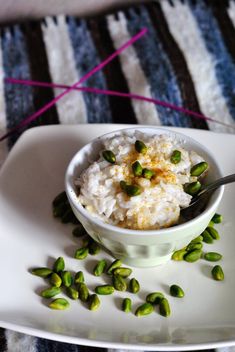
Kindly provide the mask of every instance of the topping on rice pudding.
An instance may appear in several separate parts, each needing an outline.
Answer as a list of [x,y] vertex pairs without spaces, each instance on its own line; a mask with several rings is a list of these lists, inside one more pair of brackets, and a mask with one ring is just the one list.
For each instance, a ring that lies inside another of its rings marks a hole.
[[208,166],[204,159],[195,152],[186,150],[184,146],[184,141],[180,141],[167,134],[150,136],[136,131],[134,135],[130,136],[125,133],[103,140],[103,148],[100,152],[100,158],[88,167],[75,182],[80,189],[78,200],[91,214],[110,224],[130,229],[147,230],[165,228],[177,224],[180,214],[180,209],[189,205],[192,197],[186,186],[194,182],[200,184],[197,176],[192,176],[192,167],[200,163],[205,165],[204,171]]

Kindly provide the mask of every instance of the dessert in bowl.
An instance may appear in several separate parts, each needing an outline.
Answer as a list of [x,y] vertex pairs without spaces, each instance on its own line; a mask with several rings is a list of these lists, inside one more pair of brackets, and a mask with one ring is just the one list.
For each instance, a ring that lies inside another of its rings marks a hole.
[[90,236],[104,246],[115,257],[130,265],[142,267],[161,264],[169,260],[174,251],[182,248],[203,231],[216,211],[223,194],[223,187],[215,191],[209,200],[204,210],[184,223],[179,223],[181,209],[189,205],[193,194],[198,190],[201,182],[210,182],[222,176],[216,160],[206,148],[188,136],[170,131],[166,129],[150,127],[138,127],[120,130],[98,137],[78,151],[69,164],[65,177],[66,192],[72,208],[76,216],[83,225]]

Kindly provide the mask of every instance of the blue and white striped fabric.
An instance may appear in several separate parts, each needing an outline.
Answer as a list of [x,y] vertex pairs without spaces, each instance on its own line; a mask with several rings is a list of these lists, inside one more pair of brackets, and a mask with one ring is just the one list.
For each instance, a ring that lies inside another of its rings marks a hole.
[[[0,133],[3,134],[46,103],[59,93],[60,89],[47,89],[6,84],[3,77],[10,77],[66,84],[73,84],[143,27],[147,27],[150,33],[125,51],[102,71],[98,72],[85,83],[86,86],[134,93],[157,99],[199,112],[220,122],[206,121],[172,110],[144,102],[82,92],[72,92],[60,101],[51,109],[28,127],[47,124],[106,123],[136,123],[156,125],[189,127],[212,130],[218,132],[235,133],[235,2],[231,0],[184,0],[161,0],[150,3],[137,5],[99,18],[80,19],[66,16],[50,17],[43,20],[30,23],[14,24],[7,27],[1,27],[0,44]],[[0,352],[43,352],[56,351],[63,352],[98,351],[103,349],[65,344],[28,336],[0,329]],[[0,144],[0,164],[4,161],[9,150],[23,131],[21,131]]]
[[[68,27],[71,40],[74,51],[74,56],[77,69],[80,71],[81,76],[85,75],[88,72],[95,66],[99,64],[100,60],[98,53],[96,49],[90,33],[88,29],[85,20],[81,21],[78,27],[74,18],[68,18]],[[89,107],[87,110],[87,123],[112,123],[112,116],[108,98],[104,95],[98,97],[97,95],[92,94],[85,94],[84,97],[87,107]],[[105,77],[103,73],[99,71],[88,80],[84,85],[90,87],[98,87],[102,89],[106,89]]]

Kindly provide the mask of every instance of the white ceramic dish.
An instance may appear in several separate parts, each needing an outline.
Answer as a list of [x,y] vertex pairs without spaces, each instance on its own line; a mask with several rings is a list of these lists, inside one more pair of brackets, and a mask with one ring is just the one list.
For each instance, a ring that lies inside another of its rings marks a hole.
[[170,135],[180,141],[184,141],[184,148],[187,150],[193,150],[203,157],[210,164],[210,171],[207,178],[207,182],[211,182],[223,176],[222,175],[216,160],[206,147],[188,136],[174,131],[174,133],[166,129],[154,127],[136,127],[123,129],[100,136],[87,144],[77,152],[70,162],[66,172],[65,183],[65,188],[72,208],[75,214],[90,235],[112,253],[114,257],[122,260],[125,264],[137,267],[150,267],[165,263],[169,261],[174,251],[185,247],[194,238],[204,231],[219,205],[222,197],[224,187],[220,187],[212,196],[208,203],[205,210],[197,217],[183,224],[159,230],[142,231],[125,229],[105,223],[91,215],[79,202],[77,196],[77,189],[75,185],[75,180],[80,176],[81,172],[87,168],[89,164],[88,160],[96,161],[99,157],[99,153],[103,146],[104,139],[119,135],[124,133],[131,136],[135,133],[136,128],[141,132],[151,136],[165,134]]
[[[235,264],[234,253],[235,243],[234,228],[235,224],[234,213],[235,185],[226,185],[223,200],[218,210],[224,215],[224,223],[217,226],[222,238],[213,245],[205,245],[205,249],[217,251],[225,255],[221,263],[225,273],[225,282],[217,282],[211,279],[210,272],[211,264],[202,260],[193,264],[182,262],[170,262],[162,267],[147,269],[134,269],[133,274],[140,282],[142,289],[138,295],[116,292],[113,296],[101,297],[101,308],[96,312],[90,312],[78,301],[71,302],[71,308],[66,311],[51,311],[37,293],[45,286],[43,280],[30,274],[29,269],[36,266],[51,265],[54,259],[61,255],[65,258],[67,269],[75,271],[84,270],[88,286],[92,289],[106,279],[94,277],[91,272],[96,260],[105,257],[111,262],[111,257],[103,252],[96,256],[81,262],[71,258],[78,244],[71,234],[72,227],[61,224],[51,217],[51,201],[64,187],[64,174],[70,159],[81,146],[97,136],[127,126],[113,125],[82,125],[78,126],[54,126],[35,128],[24,134],[11,152],[0,173],[0,259],[1,277],[0,326],[25,333],[55,340],[92,346],[146,350],[170,351],[181,350],[194,350],[235,345],[235,313],[234,296],[235,282],[234,278]],[[235,136],[188,129],[172,129],[186,134],[199,141],[203,141],[217,158],[224,175],[234,173],[235,157]],[[121,298],[127,296],[132,297],[134,309],[145,297],[146,293],[157,290],[163,291],[171,303],[172,315],[168,318],[162,317],[156,312],[147,317],[137,318],[132,314],[125,314],[120,309]],[[185,299],[177,299],[169,296],[168,287],[175,282],[185,289]]]

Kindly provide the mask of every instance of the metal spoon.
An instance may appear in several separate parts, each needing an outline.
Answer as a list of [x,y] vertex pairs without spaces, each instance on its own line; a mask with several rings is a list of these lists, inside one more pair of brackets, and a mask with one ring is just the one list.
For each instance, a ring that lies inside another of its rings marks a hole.
[[225,177],[223,177],[203,187],[196,196],[193,197],[189,206],[181,209],[181,216],[186,217],[187,217],[187,212],[189,211],[192,215],[192,212],[196,211],[200,212],[205,205],[208,199],[208,197],[214,190],[223,185],[230,183],[235,182],[235,174],[232,174]]

